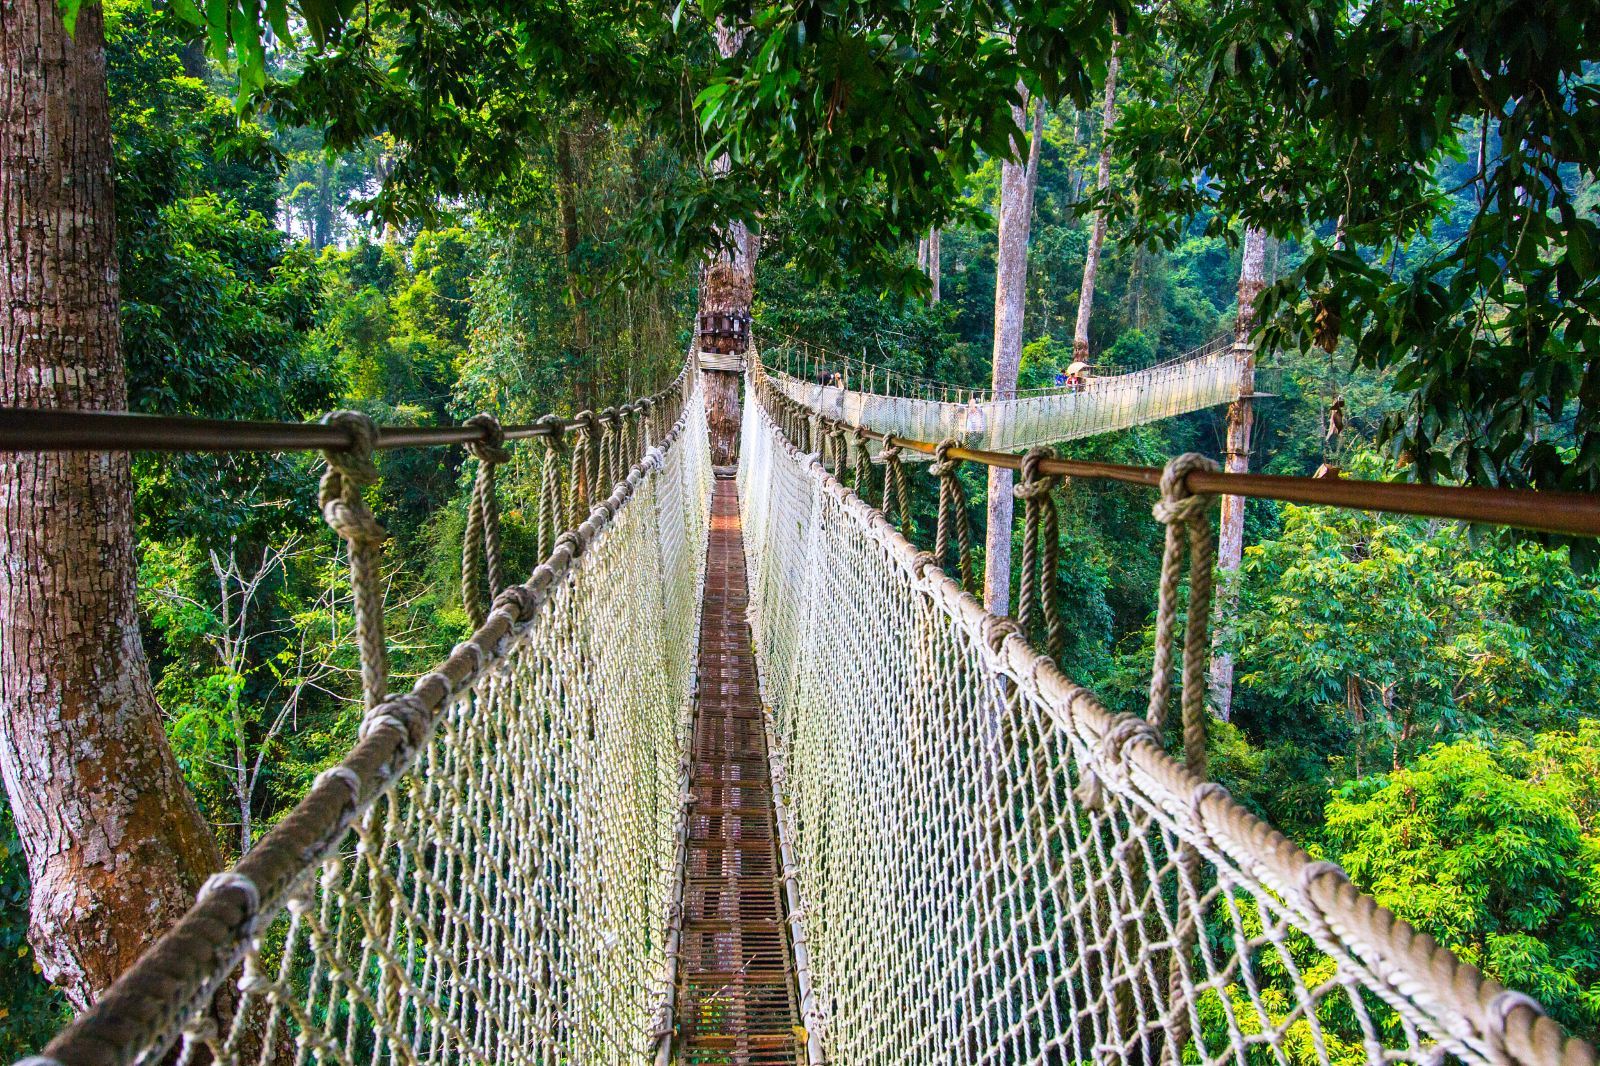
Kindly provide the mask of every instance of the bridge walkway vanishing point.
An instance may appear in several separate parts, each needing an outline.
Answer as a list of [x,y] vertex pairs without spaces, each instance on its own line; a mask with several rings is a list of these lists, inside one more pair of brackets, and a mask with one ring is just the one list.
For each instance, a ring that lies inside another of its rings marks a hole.
[[797,1007],[796,979],[790,947],[765,723],[746,612],[748,597],[737,491],[730,472],[718,475],[713,493],[698,667],[697,706],[692,740],[689,827],[682,900],[682,947],[678,963],[677,1018],[681,1063],[794,1064],[803,1032]]
[[[1157,514],[1167,525],[1150,715],[1114,715],[1030,644],[1017,623],[993,616],[874,507],[793,442],[808,418],[753,368],[745,380],[737,493],[712,471],[703,391],[692,363],[662,398],[544,430],[538,514],[548,557],[525,582],[500,590],[473,636],[403,694],[384,696],[380,666],[364,652],[370,702],[356,743],[108,992],[29,1062],[37,1066],[600,1066],[653,1063],[920,1066],[1437,1063],[1597,1065],[1595,1049],[1568,1035],[1530,999],[1481,975],[1241,807],[1204,773],[1201,641],[1174,631],[1185,532],[1198,574],[1209,573],[1207,497],[1187,495],[1183,458],[1169,468]],[[364,512],[356,478],[371,455],[332,452],[323,497]],[[474,511],[492,548],[494,439],[481,452]],[[1181,759],[1169,754],[1169,692],[1179,657],[1183,676]],[[857,488],[877,500],[872,467],[833,452],[834,467],[871,475]],[[381,606],[369,603],[362,645],[382,647]],[[362,524],[329,505],[352,542],[353,571]]]

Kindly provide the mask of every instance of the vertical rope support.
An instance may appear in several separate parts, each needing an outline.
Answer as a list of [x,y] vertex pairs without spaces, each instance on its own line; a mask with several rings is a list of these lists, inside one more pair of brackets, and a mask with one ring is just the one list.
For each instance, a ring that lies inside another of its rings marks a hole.
[[[1160,499],[1153,509],[1154,517],[1166,527],[1158,600],[1154,659],[1146,720],[1158,731],[1163,729],[1170,701],[1179,580],[1184,546],[1188,547],[1190,596],[1186,615],[1181,670],[1182,679],[1181,710],[1184,757],[1187,770],[1201,778],[1207,777],[1205,683],[1213,586],[1214,540],[1208,511],[1213,497],[1189,492],[1186,476],[1194,470],[1216,471],[1218,464],[1206,457],[1189,452],[1170,461],[1162,474]],[[1165,1059],[1174,1066],[1178,1064],[1191,1034],[1184,989],[1191,987],[1184,973],[1200,932],[1195,905],[1201,894],[1199,857],[1193,846],[1184,842],[1176,854],[1178,918],[1175,947],[1168,961],[1169,1009],[1173,1012]]]
[[880,510],[888,517],[892,509],[898,512],[897,526],[908,538],[913,530],[907,477],[901,458],[901,450],[892,435],[886,437],[881,454],[885,467],[885,476]]
[[1064,651],[1065,631],[1059,608],[1059,514],[1053,492],[1060,478],[1041,475],[1040,462],[1053,456],[1053,450],[1040,446],[1029,450],[1023,457],[1020,482],[1013,488],[1013,495],[1024,502],[1022,558],[1018,597],[1018,619],[1025,633],[1031,631],[1035,614],[1041,617],[1046,636],[1045,642],[1047,654],[1058,663]]
[[353,441],[348,449],[324,451],[327,467],[319,484],[319,504],[326,522],[348,544],[356,633],[359,646],[364,707],[369,711],[383,702],[387,685],[388,659],[384,628],[381,565],[382,543],[387,535],[366,504],[362,489],[377,482],[379,474],[372,457],[377,438],[377,427],[368,415],[345,409],[328,414],[322,422],[344,429]]
[[957,545],[959,570],[963,588],[975,592],[973,565],[974,546],[971,526],[958,478],[959,463],[949,457],[948,451],[957,444],[955,438],[948,438],[937,445],[930,472],[939,479],[938,513],[934,554],[939,565],[945,568],[953,533]]
[[616,481],[613,455],[616,450],[616,440],[619,424],[616,408],[607,407],[599,415],[600,433],[598,447],[598,473],[594,488],[595,500],[604,499],[609,493],[610,487]]
[[475,630],[483,624],[486,616],[480,593],[478,578],[480,550],[491,598],[505,586],[503,574],[498,500],[495,489],[495,468],[511,458],[504,444],[504,432],[498,420],[485,412],[467,419],[465,425],[483,430],[485,440],[468,444],[467,450],[479,462],[469,500],[466,527],[464,532],[461,583],[463,605]]
[[862,500],[868,500],[871,488],[871,466],[868,440],[864,427],[857,426],[854,431],[853,468],[853,490]]
[[1186,617],[1182,662],[1181,713],[1186,764],[1193,773],[1205,774],[1205,677],[1213,581],[1214,542],[1208,512],[1212,496],[1191,494],[1186,485],[1187,474],[1197,470],[1212,471],[1219,469],[1214,460],[1189,452],[1170,460],[1161,479],[1162,496],[1152,513],[1166,528],[1156,621],[1155,654],[1150,685],[1147,719],[1157,730],[1163,729],[1171,694],[1173,649],[1177,620],[1177,600],[1183,548],[1187,544],[1189,556],[1190,602]]
[[595,444],[598,433],[598,418],[592,410],[585,410],[577,415],[575,421],[575,438],[570,469],[567,527],[571,528],[579,524],[589,513],[591,488],[594,477]]
[[536,550],[539,560],[547,558],[554,546],[555,539],[562,530],[566,516],[561,488],[561,460],[565,450],[564,423],[557,415],[545,415],[536,424],[548,430],[541,464],[536,535]]

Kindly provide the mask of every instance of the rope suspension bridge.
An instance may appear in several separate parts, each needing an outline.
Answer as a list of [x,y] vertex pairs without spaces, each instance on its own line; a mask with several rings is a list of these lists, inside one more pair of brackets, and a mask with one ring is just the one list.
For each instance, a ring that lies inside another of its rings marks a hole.
[[[1001,451],[1017,451],[1105,433],[1232,402],[1253,378],[1253,348],[1236,342],[1232,334],[1223,334],[1190,351],[1147,367],[1098,373],[1074,385],[1001,394],[854,366],[842,385],[827,384],[805,370],[824,364],[802,346],[785,345],[774,353],[770,380],[787,396],[837,420],[913,440],[938,441],[953,437],[972,447]],[[829,365],[840,358],[830,354]]]
[[[28,1066],[465,1064],[752,1063],[916,1064],[1438,1062],[1595,1064],[1595,1049],[1359,892],[1336,865],[1314,860],[1207,780],[1203,707],[1212,493],[1231,492],[1600,534],[1600,509],[1592,498],[1220,474],[1203,457],[1183,456],[1161,471],[983,451],[948,438],[909,440],[807,407],[756,360],[746,374],[737,472],[711,466],[700,370],[694,358],[666,392],[622,408],[509,428],[483,416],[458,429],[388,431],[346,412],[319,426],[224,425],[110,415],[0,412],[0,448],[325,448],[322,514],[349,544],[367,708],[357,744],[230,870],[211,878],[186,916]],[[1156,484],[1166,538],[1148,713],[1113,716],[1056,661],[1053,483],[1065,474]],[[377,447],[469,444],[478,462],[462,576],[477,631],[402,695],[389,694],[377,560],[383,532],[362,495]],[[973,596],[972,533],[951,487],[961,462],[994,462],[1020,470],[1025,566],[1017,620],[990,616]],[[539,566],[519,585],[500,573],[494,472],[515,439],[539,446]],[[926,454],[942,490],[933,552],[911,543],[906,457]],[[1185,572],[1192,607],[1180,621],[1178,597]],[[485,572],[493,603],[475,599]]]

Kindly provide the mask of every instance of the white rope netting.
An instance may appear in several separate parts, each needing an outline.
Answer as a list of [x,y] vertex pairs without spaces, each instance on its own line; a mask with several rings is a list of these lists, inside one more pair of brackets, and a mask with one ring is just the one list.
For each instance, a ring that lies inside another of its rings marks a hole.
[[1592,1048],[1564,1037],[1530,1000],[1489,981],[1355,890],[1338,868],[1311,858],[1171,757],[1143,719],[1112,715],[1019,637],[1016,626],[988,614],[872,509],[784,439],[751,388],[746,393],[740,470],[754,637],[765,702],[771,707],[781,831],[793,849],[813,993],[806,1024],[819,1032],[830,1064],[895,1064],[1438,1062],[1593,1062]]
[[[704,405],[697,389],[664,445],[651,449],[524,585],[503,592],[485,625],[407,697],[391,698],[368,717],[361,742],[234,871],[213,879],[201,901],[238,903],[242,933],[224,920],[186,921],[147,955],[134,988],[119,987],[46,1053],[68,1063],[159,1063],[179,1040],[179,1063],[344,1065],[638,1063],[653,1061],[667,1021],[669,911],[676,885],[711,480]],[[211,993],[237,979],[217,1007]]]
[[1225,336],[1179,358],[1133,373],[1092,377],[1079,391],[1058,391],[1003,400],[984,398],[966,403],[959,396],[946,400],[890,395],[811,383],[768,368],[768,377],[789,397],[829,417],[905,439],[935,441],[956,438],[968,447],[1010,452],[1100,434],[1231,402],[1238,397],[1250,348],[1235,345],[1231,336]]

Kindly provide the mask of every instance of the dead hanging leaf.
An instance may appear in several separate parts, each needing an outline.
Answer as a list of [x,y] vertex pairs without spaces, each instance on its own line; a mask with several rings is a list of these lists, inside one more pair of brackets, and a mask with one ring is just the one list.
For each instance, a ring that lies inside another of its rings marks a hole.
[[1314,342],[1327,353],[1332,354],[1337,347],[1342,325],[1342,319],[1338,309],[1332,305],[1323,296],[1313,298],[1314,320]]

